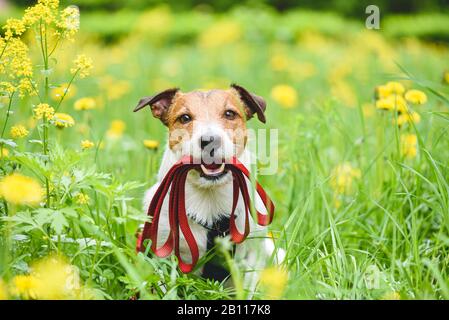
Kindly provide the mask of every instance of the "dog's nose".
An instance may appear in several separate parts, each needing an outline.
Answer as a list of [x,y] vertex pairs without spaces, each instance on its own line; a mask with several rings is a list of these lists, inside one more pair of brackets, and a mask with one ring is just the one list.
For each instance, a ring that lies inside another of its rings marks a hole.
[[207,149],[211,149],[212,150],[218,148],[221,144],[221,137],[217,135],[202,135],[200,141],[200,146],[203,151],[207,146]]

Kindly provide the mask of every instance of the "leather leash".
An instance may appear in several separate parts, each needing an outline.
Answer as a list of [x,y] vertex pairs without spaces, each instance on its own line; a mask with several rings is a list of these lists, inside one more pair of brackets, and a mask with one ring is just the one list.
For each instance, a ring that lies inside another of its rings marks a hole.
[[[148,215],[152,217],[152,221],[145,223],[143,231],[138,237],[137,246],[136,248],[138,252],[145,252],[144,240],[151,239],[151,250],[159,257],[167,257],[174,251],[178,259],[178,263],[180,270],[184,273],[188,273],[193,270],[199,258],[199,251],[198,246],[189,225],[185,205],[185,185],[188,172],[193,169],[200,168],[200,164],[194,164],[191,156],[185,156],[170,169],[160,184],[153,197],[148,209]],[[225,168],[231,172],[233,177],[233,200],[229,227],[231,239],[234,243],[240,243],[244,241],[249,233],[250,198],[246,182],[245,177],[250,178],[250,174],[247,168],[233,156],[231,163],[225,163]],[[168,210],[170,228],[168,237],[166,241],[161,247],[157,248],[157,237],[160,214],[163,202],[170,188],[169,201],[169,212]],[[273,203],[259,183],[256,181],[256,190],[265,206],[267,210],[267,214],[263,214],[256,210],[258,224],[264,226],[271,224],[274,214],[275,207]],[[243,233],[240,233],[235,222],[235,213],[240,193],[242,196],[245,208],[245,223]],[[180,231],[182,232],[190,251],[191,259],[191,263],[185,262],[180,255],[179,242]]]

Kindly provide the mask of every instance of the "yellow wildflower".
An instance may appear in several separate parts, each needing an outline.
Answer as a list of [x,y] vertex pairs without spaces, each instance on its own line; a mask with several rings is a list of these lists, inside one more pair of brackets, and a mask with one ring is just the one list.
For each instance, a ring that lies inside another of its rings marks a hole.
[[402,134],[400,138],[401,155],[406,157],[409,158],[415,158],[417,154],[417,136],[414,134]]
[[386,86],[390,92],[392,94],[401,95],[404,93],[405,89],[403,85],[399,82],[391,81],[387,83]]
[[53,122],[55,126],[59,128],[63,128],[72,127],[75,123],[74,119],[69,114],[63,113],[55,113],[54,115]]
[[387,85],[380,85],[376,87],[375,91],[375,95],[376,99],[381,99],[386,98],[392,94],[391,90],[390,89]]
[[29,133],[27,129],[22,125],[17,125],[10,128],[10,135],[15,139],[22,138],[28,135]]
[[89,97],[85,97],[77,100],[74,105],[75,110],[86,110],[95,109],[96,107],[96,102],[94,98]]
[[34,115],[36,119],[41,119],[45,117],[47,120],[51,120],[53,117],[55,113],[54,112],[54,108],[50,107],[49,105],[45,103],[41,103],[36,106],[33,111],[34,111]]
[[5,148],[1,148],[0,157],[0,158],[7,157],[8,157],[9,153],[9,150]]
[[413,112],[409,112],[401,113],[397,118],[397,125],[400,126],[401,126],[407,123],[418,123],[421,121],[421,117],[417,112],[411,111]]
[[409,102],[413,104],[419,105],[424,104],[427,102],[427,97],[425,93],[419,90],[413,89],[412,90],[408,90],[405,94],[405,99]]
[[55,20],[55,9],[57,9],[59,5],[59,1],[55,0],[51,1],[45,0],[39,0],[37,4],[33,6],[26,9],[23,19],[24,23],[28,26],[32,25],[43,20],[47,24],[49,24]]
[[31,274],[37,281],[34,289],[33,290],[37,299],[48,299],[52,300],[57,299],[72,299],[77,297],[81,289],[78,269],[72,266],[63,258],[59,256],[50,256],[39,261],[31,266]]
[[13,37],[18,37],[23,34],[26,30],[25,24],[24,24],[22,20],[10,18],[11,19],[7,19],[6,24],[3,28],[5,31],[5,39],[8,40]]
[[75,198],[76,203],[81,205],[88,204],[90,199],[91,198],[87,195],[83,193],[78,193]]
[[22,297],[26,299],[35,299],[36,295],[35,291],[38,285],[38,281],[34,276],[28,275],[18,275],[13,278],[12,283],[12,294]]
[[106,133],[108,137],[113,138],[118,138],[122,136],[124,131],[125,131],[126,125],[122,120],[113,120],[111,123],[110,127]]
[[443,83],[448,84],[449,84],[449,71],[445,71],[443,74]]
[[93,64],[92,59],[83,54],[84,55],[78,55],[76,59],[74,61],[74,67],[70,69],[71,73],[74,74],[79,73],[80,78],[84,78],[88,76],[89,75],[92,68],[93,68]]
[[93,148],[95,144],[92,141],[88,140],[82,140],[81,142],[81,146],[83,150]]
[[270,60],[270,64],[273,70],[278,71],[282,71],[288,69],[290,65],[290,62],[288,58],[283,54],[276,54],[272,56]]
[[265,269],[261,272],[260,277],[260,283],[264,290],[266,297],[270,299],[279,299],[281,298],[288,280],[288,275],[286,271],[282,269],[274,267],[269,268]]
[[383,98],[376,101],[376,107],[377,109],[388,110],[395,110],[399,112],[407,112],[408,109],[407,104],[405,100],[402,96],[398,95],[392,95],[385,98]]
[[295,106],[297,104],[298,100],[298,95],[296,90],[292,87],[288,85],[282,84],[278,85],[276,85],[271,91],[271,97],[278,103],[282,106],[286,108],[291,108]]
[[80,13],[78,7],[74,6],[70,6],[66,8],[61,12],[60,21],[57,22],[57,26],[63,30],[63,35],[65,35],[68,39],[72,39],[73,36],[79,31],[80,25]]
[[0,301],[3,300],[7,300],[8,298],[8,291],[6,286],[3,280],[1,278],[0,281]]
[[214,48],[218,47],[235,42],[239,40],[242,34],[241,25],[237,22],[229,20],[223,20],[215,23],[207,28],[206,27],[199,37],[199,42],[201,46],[208,48]]
[[389,291],[391,292],[386,292],[381,298],[381,300],[400,300],[401,298],[399,293],[395,291]]
[[52,88],[50,92],[50,97],[55,101],[60,101],[63,96],[64,98],[65,99],[70,99],[75,95],[77,90],[75,86],[72,83],[69,87],[69,83],[64,83],[56,87]]
[[144,140],[143,143],[146,148],[150,150],[156,150],[159,146],[159,142],[156,140]]
[[18,205],[36,205],[42,200],[43,190],[38,182],[31,178],[15,173],[5,177],[0,180],[0,197],[4,198],[7,202]]
[[332,172],[330,182],[331,186],[337,194],[342,194],[349,193],[352,189],[353,178],[359,179],[361,176],[361,172],[358,168],[353,168],[351,164],[347,162],[344,163],[339,165],[334,168]]

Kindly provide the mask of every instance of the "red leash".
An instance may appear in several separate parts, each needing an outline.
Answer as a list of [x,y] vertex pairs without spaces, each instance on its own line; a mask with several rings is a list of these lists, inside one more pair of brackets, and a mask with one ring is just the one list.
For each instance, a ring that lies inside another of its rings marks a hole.
[[[137,251],[144,252],[145,248],[143,244],[143,240],[152,239],[151,248],[157,257],[166,257],[171,254],[173,249],[178,259],[180,270],[184,273],[191,272],[195,266],[199,258],[199,252],[197,244],[189,225],[185,207],[185,184],[188,172],[193,169],[201,167],[199,164],[193,164],[191,156],[185,156],[172,167],[166,175],[155,193],[148,209],[148,215],[152,217],[151,223],[146,221],[142,234],[138,236],[137,247]],[[244,241],[249,233],[250,198],[246,182],[244,177],[251,178],[248,169],[234,157],[231,163],[224,166],[233,174],[233,201],[230,219],[230,229],[231,240],[236,243],[240,243]],[[157,239],[158,227],[161,209],[170,187],[169,204],[169,220],[170,228],[169,235],[165,243],[161,247],[157,248]],[[265,206],[268,214],[262,214],[256,210],[258,224],[265,226],[271,223],[274,213],[274,204],[259,183],[256,182],[256,190]],[[240,192],[244,200],[245,210],[245,221],[244,232],[240,233],[236,227],[235,218],[235,214]],[[190,250],[192,261],[190,264],[183,261],[180,254],[179,245],[179,240],[180,232],[182,232]]]

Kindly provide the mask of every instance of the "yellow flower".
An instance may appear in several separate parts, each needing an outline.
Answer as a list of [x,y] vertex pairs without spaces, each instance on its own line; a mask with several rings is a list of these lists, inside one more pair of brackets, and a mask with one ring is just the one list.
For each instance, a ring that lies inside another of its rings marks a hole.
[[11,135],[13,139],[23,138],[29,134],[28,130],[22,125],[17,125],[10,128],[10,135]]
[[54,125],[58,128],[63,128],[72,127],[75,123],[74,119],[69,114],[63,113],[55,113],[54,116],[53,121]]
[[90,199],[91,198],[87,195],[83,193],[78,193],[75,199],[76,203],[81,205],[88,204]]
[[33,289],[36,299],[47,299],[51,300],[56,299],[72,299],[77,297],[82,289],[80,283],[79,273],[78,269],[72,266],[63,258],[59,256],[51,256],[34,263],[31,267],[31,275],[37,280]]
[[201,46],[208,48],[214,48],[233,43],[239,40],[242,34],[242,32],[240,24],[234,21],[228,20],[223,20],[215,23],[207,28],[206,27],[199,37],[199,42]]
[[390,89],[387,85],[380,85],[376,87],[375,92],[376,99],[381,99],[386,98],[392,94],[391,90]]
[[445,71],[443,74],[443,83],[448,84],[449,84],[449,71]]
[[286,70],[289,68],[290,64],[290,62],[286,55],[280,54],[276,54],[272,56],[270,60],[270,64],[273,70],[277,71],[281,71]]
[[95,109],[96,107],[96,102],[94,98],[89,97],[85,97],[77,100],[74,105],[75,110],[88,110]]
[[122,136],[124,131],[125,131],[126,125],[122,120],[113,120],[111,123],[110,127],[107,132],[107,136],[111,138],[118,138]]
[[7,19],[6,24],[3,28],[5,31],[5,39],[8,40],[13,37],[18,37],[23,34],[26,30],[25,24],[24,24],[22,20],[10,18],[11,19]]
[[66,38],[70,39],[79,31],[80,25],[80,13],[78,7],[74,6],[70,6],[66,8],[61,12],[60,21],[58,21],[57,26],[63,30],[63,35],[67,37]]
[[7,300],[8,298],[8,291],[6,286],[3,280],[1,278],[0,281],[0,301],[3,300]]
[[144,140],[143,143],[146,148],[152,150],[156,150],[159,146],[159,142],[156,140]]
[[406,157],[409,158],[415,158],[417,154],[417,136],[414,134],[402,134],[400,138],[400,143],[401,155]]
[[399,293],[395,291],[391,291],[386,293],[381,297],[381,300],[400,300],[401,298]]
[[54,109],[47,104],[45,103],[41,103],[36,106],[33,111],[34,111],[34,115],[36,119],[41,119],[45,117],[47,120],[51,120],[53,118],[54,114]]
[[1,158],[6,157],[4,158],[8,157],[9,153],[9,150],[5,148],[1,148],[0,157]]
[[260,283],[263,288],[267,298],[272,299],[279,299],[281,298],[288,280],[288,276],[287,272],[279,268],[272,267],[266,269],[261,272],[260,277]]
[[37,204],[41,201],[43,193],[43,189],[41,188],[40,184],[33,179],[16,173],[6,176],[0,180],[0,196],[4,198],[8,202],[14,204],[33,205]]
[[81,146],[83,150],[85,149],[89,149],[93,147],[94,147],[95,144],[92,141],[88,140],[82,140],[81,142]]
[[298,95],[296,90],[292,87],[288,85],[283,84],[279,84],[272,88],[271,93],[273,100],[280,104],[282,106],[286,108],[292,108],[297,104],[298,100]]
[[400,126],[401,126],[407,123],[418,123],[421,121],[421,117],[417,112],[411,111],[413,112],[409,112],[401,113],[397,118],[397,125]]
[[419,90],[413,89],[412,90],[408,90],[405,94],[405,99],[409,102],[413,104],[419,105],[424,104],[427,102],[427,97],[425,93]]
[[38,285],[38,281],[34,276],[28,275],[18,275],[13,278],[12,282],[13,286],[12,288],[12,292],[14,295],[22,297],[26,299],[35,299],[36,295],[35,291]]
[[78,55],[76,59],[74,61],[74,67],[70,69],[71,73],[74,74],[79,73],[80,78],[84,78],[88,76],[90,72],[93,67],[93,63],[91,58],[90,58],[85,55]]
[[353,168],[351,164],[347,162],[339,165],[334,168],[331,174],[330,182],[331,186],[337,194],[344,194],[348,193],[352,191],[352,184],[354,178],[359,179],[361,176],[361,172],[358,168]]
[[65,99],[71,99],[76,93],[76,87],[72,84],[71,83],[70,87],[68,83],[64,83],[56,87],[52,88],[50,92],[50,97],[55,101],[60,101],[63,96],[64,98]]
[[387,83],[386,86],[390,92],[392,94],[401,95],[404,93],[405,89],[403,85],[401,83],[393,81],[391,81]]
[[402,96],[398,95],[392,95],[385,98],[383,98],[376,101],[376,107],[377,109],[388,110],[396,110],[399,112],[407,112],[408,109],[407,104],[405,100]]

